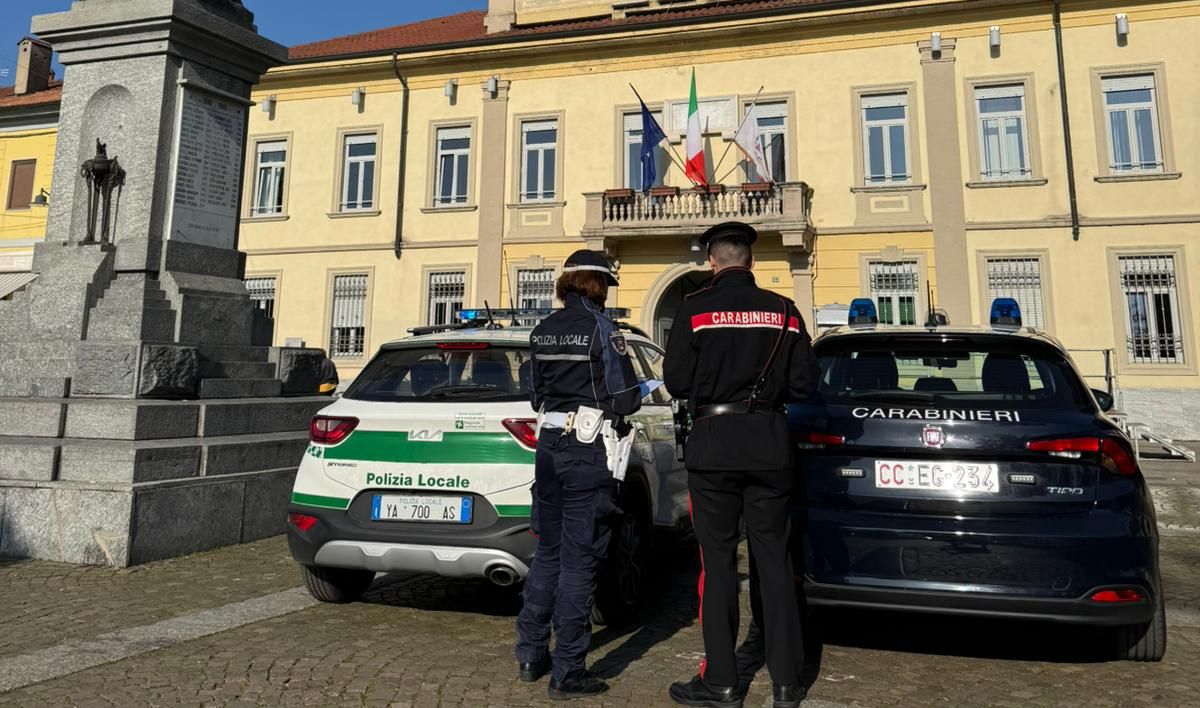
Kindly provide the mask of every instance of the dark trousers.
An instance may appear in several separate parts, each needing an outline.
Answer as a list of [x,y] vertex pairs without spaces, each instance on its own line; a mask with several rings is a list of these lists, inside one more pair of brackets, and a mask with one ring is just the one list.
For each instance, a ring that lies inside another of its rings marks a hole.
[[701,549],[700,613],[706,658],[700,674],[712,686],[738,686],[735,647],[739,625],[737,549],[740,538],[740,521],[744,519],[759,578],[765,634],[767,663],[773,682],[780,684],[798,684],[803,649],[800,619],[796,599],[790,544],[791,528],[791,497],[795,482],[795,471],[787,470],[714,471],[690,470],[688,475],[694,528]]
[[616,512],[614,479],[607,469],[603,444],[585,445],[556,429],[542,429],[536,455],[531,526],[539,538],[534,560],[523,590],[524,603],[517,621],[518,640],[516,650],[517,662],[541,661],[548,653],[552,625],[556,641],[553,656],[553,676],[560,681],[582,675],[591,638],[590,614],[598,567],[606,552],[612,530],[605,520]]

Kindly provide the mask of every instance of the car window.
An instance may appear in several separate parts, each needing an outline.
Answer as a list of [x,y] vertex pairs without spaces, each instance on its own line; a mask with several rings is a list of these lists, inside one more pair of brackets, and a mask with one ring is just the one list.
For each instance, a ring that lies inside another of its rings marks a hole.
[[965,407],[993,405],[1003,401],[1008,408],[1023,409],[1078,408],[1086,405],[1085,388],[1064,355],[1042,346],[1022,348],[1021,342],[1005,342],[992,345],[975,342],[948,343],[940,340],[892,342],[857,342],[833,343],[821,349],[819,359],[822,372],[818,395],[826,402],[852,404],[864,403],[957,404]]
[[421,346],[383,350],[369,363],[346,391],[345,398],[370,401],[431,401],[526,400],[529,396],[528,389],[531,366],[528,349],[514,346],[499,346],[486,342],[446,342]]
[[[650,379],[663,380],[663,366],[664,354],[656,348],[647,344],[635,343],[633,347],[643,364],[648,375],[644,376],[640,369],[638,373],[639,379]],[[660,386],[654,393],[652,399],[655,404],[665,405],[670,403],[671,397],[664,386]]]

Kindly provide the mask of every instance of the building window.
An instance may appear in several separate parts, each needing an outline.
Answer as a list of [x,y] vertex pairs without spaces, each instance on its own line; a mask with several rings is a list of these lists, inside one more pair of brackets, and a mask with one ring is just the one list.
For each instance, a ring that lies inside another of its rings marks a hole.
[[465,273],[461,271],[435,272],[429,274],[429,284],[428,325],[441,325],[450,324],[456,321],[457,312],[463,308],[465,296]]
[[245,284],[252,302],[256,308],[262,311],[269,318],[274,318],[276,295],[276,277],[263,277],[247,278]]
[[862,96],[861,103],[865,183],[872,184],[908,183],[911,179],[908,154],[908,96],[903,93]]
[[375,208],[374,196],[377,138],[375,134],[347,135],[344,140],[343,157],[343,172],[340,209],[344,211],[371,210]]
[[[519,309],[548,309],[554,307],[555,283],[554,269],[548,268],[542,269],[518,269],[517,276],[516,303]],[[537,323],[537,318],[531,318],[522,324],[533,325]]]
[[1141,74],[1129,76],[1107,77],[1101,79],[1107,129],[1110,169],[1114,173],[1159,172],[1163,171],[1163,157],[1156,104],[1155,80],[1153,74]]
[[436,177],[436,192],[434,198],[434,206],[445,206],[466,205],[468,200],[469,168],[471,141],[471,128],[467,126],[439,128],[436,134],[437,154]]
[[1023,325],[1042,330],[1046,327],[1042,294],[1041,269],[1041,260],[1035,257],[1000,257],[986,259],[986,274],[989,299],[988,304],[997,298],[1012,298],[1017,301],[1021,311]]
[[281,140],[259,142],[256,146],[256,162],[254,195],[251,211],[252,216],[283,214],[284,177],[287,153],[287,142]]
[[1119,275],[1126,308],[1127,350],[1131,363],[1184,363],[1184,353],[1174,257],[1170,254],[1118,257]]
[[557,120],[543,120],[541,121],[526,121],[521,124],[522,134],[521,201],[526,202],[551,201],[556,198],[556,182],[558,127]]
[[978,87],[974,90],[979,126],[980,154],[980,179],[985,180],[1016,180],[1029,178],[1033,172],[1030,167],[1025,102],[1025,88],[1023,84]]
[[29,209],[31,206],[36,168],[36,160],[18,160],[11,164],[9,187],[7,198],[7,210],[18,210]]
[[[624,187],[637,191],[644,191],[645,187],[642,180],[641,154],[643,129],[641,111],[624,114],[623,119],[624,153]],[[660,145],[654,148],[656,181],[651,187],[662,185],[667,168],[669,158]],[[661,111],[652,111],[652,114],[661,126],[662,118]]]
[[869,262],[869,284],[871,296],[877,304],[879,322],[883,324],[914,325],[918,322],[916,314],[919,289],[917,271],[917,264],[914,260],[902,262]]
[[365,312],[368,290],[368,274],[358,274],[336,275],[333,279],[332,313],[329,352],[330,358],[349,358],[360,357],[365,354]]
[[779,183],[787,181],[786,158],[787,109],[787,103],[780,102],[759,104],[754,107],[754,115],[747,120],[756,120],[768,168],[772,173],[768,176],[758,175],[755,166],[746,160],[745,164],[747,177],[749,182],[768,182]]

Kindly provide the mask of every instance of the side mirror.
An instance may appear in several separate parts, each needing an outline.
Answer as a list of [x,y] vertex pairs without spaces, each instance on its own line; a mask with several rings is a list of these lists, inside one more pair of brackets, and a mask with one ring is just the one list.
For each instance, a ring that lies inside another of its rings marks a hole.
[[1113,410],[1115,404],[1115,400],[1113,396],[1105,391],[1094,389],[1092,389],[1092,393],[1098,405],[1103,412],[1109,412]]

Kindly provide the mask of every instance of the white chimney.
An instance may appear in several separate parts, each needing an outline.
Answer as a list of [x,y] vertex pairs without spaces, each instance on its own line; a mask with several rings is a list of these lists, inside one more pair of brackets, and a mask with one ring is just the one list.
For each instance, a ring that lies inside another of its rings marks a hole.
[[20,95],[42,91],[48,87],[51,76],[51,62],[53,51],[49,44],[35,38],[27,37],[19,42],[18,47],[15,94]]
[[515,23],[516,17],[516,0],[488,0],[488,11],[484,21],[488,34],[506,31],[511,29]]

